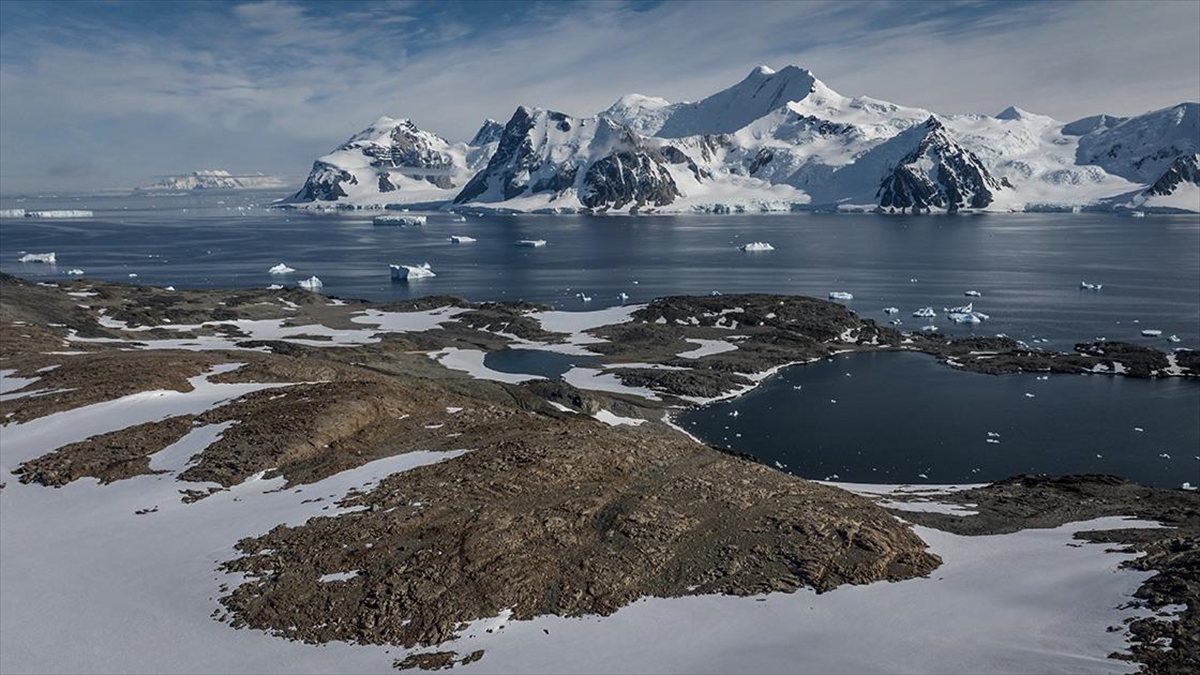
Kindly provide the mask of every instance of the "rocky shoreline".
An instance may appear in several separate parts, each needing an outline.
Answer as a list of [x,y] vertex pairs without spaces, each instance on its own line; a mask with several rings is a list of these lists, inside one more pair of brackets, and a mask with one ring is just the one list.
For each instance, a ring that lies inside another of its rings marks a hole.
[[[418,451],[446,451],[448,459],[381,479],[369,489],[327,497],[337,512],[242,540],[222,568],[248,579],[220,597],[230,623],[308,642],[434,645],[453,639],[466,624],[512,609],[514,619],[611,613],[639,598],[710,594],[753,595],[924,577],[941,564],[910,527],[871,498],[803,480],[693,440],[661,421],[673,408],[746,392],[775,369],[844,352],[913,350],[931,354],[951,367],[984,372],[1113,373],[1129,377],[1198,377],[1200,362],[1192,352],[1167,353],[1124,343],[1079,344],[1073,354],[1038,350],[1006,338],[951,339],[897,331],[858,317],[841,305],[811,298],[765,295],[661,298],[604,324],[563,331],[548,307],[516,303],[475,303],[440,296],[390,304],[339,300],[300,290],[181,291],[79,280],[57,287],[0,275],[0,369],[31,382],[4,395],[0,413],[6,425],[22,425],[140,392],[193,391],[208,384],[271,384],[200,412],[176,414],[75,440],[6,468],[22,482],[57,487],[85,478],[111,483],[157,473],[152,457],[200,427],[223,430],[174,476],[182,501],[198,501],[258,476],[283,478],[289,490],[380,459]],[[1188,602],[1182,619],[1166,629],[1149,620],[1129,627],[1139,641],[1131,656],[1153,672],[1182,672],[1196,663],[1198,499],[1194,493],[1143,488],[1105,478],[1012,480],[938,499],[993,506],[967,518],[902,512],[904,520],[964,534],[980,534],[1125,514],[1162,522],[1167,529],[1091,533],[1087,536],[1149,552],[1135,563],[1160,572],[1143,586],[1150,606]],[[484,353],[509,347],[602,355],[604,388],[581,388],[563,380],[497,381],[455,365],[449,355]],[[482,655],[435,652],[407,665],[468,663]],[[1172,650],[1154,648],[1162,636],[1172,637]],[[1082,491],[1086,505],[1069,501]]]

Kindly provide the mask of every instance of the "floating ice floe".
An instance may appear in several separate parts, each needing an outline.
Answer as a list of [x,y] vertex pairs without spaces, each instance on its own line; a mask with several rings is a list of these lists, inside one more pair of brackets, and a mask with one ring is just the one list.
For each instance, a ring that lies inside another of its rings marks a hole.
[[899,311],[899,309],[895,307],[887,307],[883,309],[883,312],[887,314],[897,314]]
[[965,296],[970,297],[981,297],[982,293],[976,290],[969,290],[964,293]]
[[1173,343],[1177,343],[1181,342],[1181,340],[1177,335],[1173,334],[1167,338],[1167,341]]
[[576,297],[583,302],[591,302],[592,297],[585,294],[581,292],[576,294]]
[[1080,281],[1080,290],[1087,290],[1098,291],[1102,289],[1103,284],[1094,284],[1084,281]]
[[934,332],[938,331],[937,325],[927,325],[922,327],[921,331]]
[[372,218],[373,225],[382,226],[422,226],[426,224],[427,220],[427,216],[399,215],[382,215]]
[[282,262],[268,269],[268,274],[275,275],[280,275],[289,274],[297,271]]
[[452,243],[458,244],[469,243],[473,243],[477,241],[476,239],[468,236],[462,235],[452,235],[447,239]]
[[0,218],[24,218],[27,212],[23,209],[0,209]]
[[300,287],[310,291],[317,291],[323,287],[323,282],[315,275],[307,279],[297,282]]
[[853,300],[854,297],[852,293],[839,291],[835,291],[828,294],[829,299],[834,300]]
[[756,241],[738,246],[738,249],[744,252],[761,252],[772,251],[776,249],[769,243]]
[[1141,331],[1141,335],[1147,337],[1159,337],[1162,335],[1162,331],[1157,329],[1145,329]]
[[925,307],[913,312],[912,316],[922,318],[932,318],[936,316],[936,313],[932,307]]
[[139,274],[135,273],[129,273],[128,276],[130,278],[137,278]]
[[281,290],[285,287],[279,284],[270,284],[267,288],[267,290]]
[[32,262],[36,262],[50,264],[56,264],[56,255],[53,251],[48,253],[27,253],[18,258],[18,261],[23,263]]
[[65,271],[65,275],[76,276],[83,275],[84,271],[82,269],[75,268]]
[[408,281],[418,279],[429,278],[437,276],[432,270],[430,264],[427,262],[420,266],[400,265],[389,265],[392,279],[402,281]]
[[631,298],[626,292],[620,292],[617,297],[622,304],[626,302]]
[[546,240],[540,239],[535,240],[519,240],[516,242],[516,246],[523,247],[530,247],[532,248],[543,247],[547,244]]
[[92,210],[45,210],[43,211],[27,211],[24,215],[28,218],[89,218],[93,216]]

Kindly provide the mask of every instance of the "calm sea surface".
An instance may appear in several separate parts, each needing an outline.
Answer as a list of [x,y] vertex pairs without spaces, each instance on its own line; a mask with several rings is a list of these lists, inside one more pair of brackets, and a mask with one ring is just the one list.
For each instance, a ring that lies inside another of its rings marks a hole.
[[[763,292],[825,296],[833,290],[854,293],[847,305],[864,317],[885,321],[884,306],[898,306],[905,329],[928,323],[910,316],[916,308],[964,305],[967,289],[981,292],[974,305],[992,319],[972,328],[936,321],[945,335],[1005,334],[1059,350],[1099,336],[1167,348],[1200,348],[1200,216],[1156,216],[1134,219],[1102,214],[1023,214],[947,217],[878,216],[871,214],[795,214],[634,217],[524,216],[466,217],[431,212],[424,228],[375,227],[371,212],[313,215],[264,208],[283,193],[247,191],[164,196],[63,196],[0,200],[0,209],[92,209],[96,217],[77,220],[0,219],[0,271],[45,281],[66,280],[68,269],[84,269],[87,278],[174,286],[178,289],[261,286],[319,276],[328,295],[384,300],[450,293],[476,301],[523,299],[579,311],[617,305],[620,292],[641,303],[668,294]],[[914,355],[880,355],[792,369],[743,399],[688,414],[689,428],[708,440],[752,452],[808,477],[885,482],[983,480],[1022,471],[1106,471],[1160,484],[1200,483],[1200,385],[1194,382],[1138,382],[1102,377],[1057,378],[991,377],[953,372]],[[430,263],[437,277],[418,283],[393,283],[387,265]],[[57,252],[58,266],[16,262],[22,252]],[[735,247],[751,241],[771,242],[774,252],[745,254]],[[298,270],[294,276],[273,278],[266,270],[281,261]],[[519,239],[546,239],[549,245],[534,250],[513,245]],[[521,371],[519,357],[492,361],[500,368]],[[451,244],[451,233],[475,237],[475,244]],[[1104,285],[1100,292],[1079,290],[1081,280]],[[1147,328],[1163,330],[1163,338],[1142,338]],[[986,443],[986,431],[1000,433],[1000,443]]]

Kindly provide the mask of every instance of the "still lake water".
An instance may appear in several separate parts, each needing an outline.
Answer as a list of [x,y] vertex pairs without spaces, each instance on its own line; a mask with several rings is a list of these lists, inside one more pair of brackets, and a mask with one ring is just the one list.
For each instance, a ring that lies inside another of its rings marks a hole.
[[[671,294],[762,292],[825,296],[833,290],[854,293],[847,305],[864,317],[885,321],[882,307],[897,306],[906,329],[929,323],[910,316],[916,308],[964,305],[966,289],[980,291],[974,306],[993,318],[975,328],[936,321],[945,335],[1005,334],[1059,350],[1100,337],[1156,346],[1200,348],[1200,216],[1121,218],[1104,214],[1021,214],[945,217],[856,214],[772,214],[623,217],[549,216],[466,217],[432,212],[424,228],[375,227],[370,212],[314,215],[263,208],[283,193],[246,191],[163,196],[68,196],[0,200],[0,208],[92,209],[96,217],[78,220],[0,219],[0,271],[40,280],[67,280],[67,269],[84,269],[88,278],[142,283],[188,289],[290,284],[316,274],[329,295],[384,301],[434,294],[458,295],[474,301],[522,299],[579,311],[617,305],[620,292],[636,303]],[[1022,396],[1041,391],[1025,381],[958,373],[913,357],[886,357],[793,369],[733,404],[742,413],[733,419],[722,405],[691,414],[708,440],[756,453],[809,477],[883,482],[981,480],[1022,471],[1108,471],[1159,484],[1200,483],[1200,465],[1182,461],[1200,454],[1200,385],[1194,382],[1135,382],[1101,377],[1055,378],[1035,384],[1053,395]],[[437,277],[418,283],[393,283],[387,265],[430,263]],[[16,262],[22,252],[57,252],[58,266]],[[520,354],[492,357],[493,367],[524,372]],[[773,243],[773,253],[742,253],[735,246],[755,240]],[[1177,345],[1139,335],[1148,327],[1179,336]],[[265,270],[281,261],[298,270],[289,277],[271,277]],[[547,239],[545,248],[517,248],[517,239]],[[458,245],[446,241],[450,234],[468,235],[478,242]],[[1080,280],[1105,285],[1100,292],[1080,291]],[[795,406],[821,403],[810,415],[795,415]],[[738,420],[740,438],[724,433],[730,419]],[[822,385],[827,366],[843,379]],[[1166,471],[1158,470],[1161,452],[1172,455]],[[558,370],[566,364],[545,364],[533,357],[535,367]],[[1000,433],[999,443],[985,444],[987,430]],[[825,386],[839,391],[806,402]],[[762,424],[740,427],[756,415]]]

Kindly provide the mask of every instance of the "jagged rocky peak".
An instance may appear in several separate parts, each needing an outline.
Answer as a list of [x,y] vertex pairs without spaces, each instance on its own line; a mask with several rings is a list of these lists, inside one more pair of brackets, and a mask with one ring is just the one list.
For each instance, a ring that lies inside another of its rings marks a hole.
[[447,150],[449,143],[436,134],[420,130],[411,120],[381,117],[375,124],[351,138],[348,142],[340,146],[339,150],[358,150],[369,159],[372,166],[379,167],[447,170],[453,165],[453,158]]
[[1175,159],[1166,170],[1146,191],[1148,195],[1165,196],[1173,194],[1181,184],[1190,184],[1200,186],[1200,154],[1181,155]]
[[975,154],[965,149],[953,139],[942,122],[932,115],[923,125],[902,133],[899,138],[916,146],[900,159],[882,181],[877,193],[880,208],[920,211],[927,211],[934,207],[941,208],[952,213],[964,208],[981,209],[990,205],[1003,184],[993,176]]
[[670,204],[679,193],[668,169],[668,164],[689,163],[689,169],[699,170],[677,148],[668,153],[626,126],[605,117],[577,118],[555,111],[519,107],[505,126],[488,165],[474,176],[455,199],[456,203],[503,201],[540,194],[549,194],[552,200],[574,196],[581,208],[606,210]]
[[498,141],[504,130],[504,126],[494,119],[488,118],[484,122],[468,144],[473,147],[480,147]]

